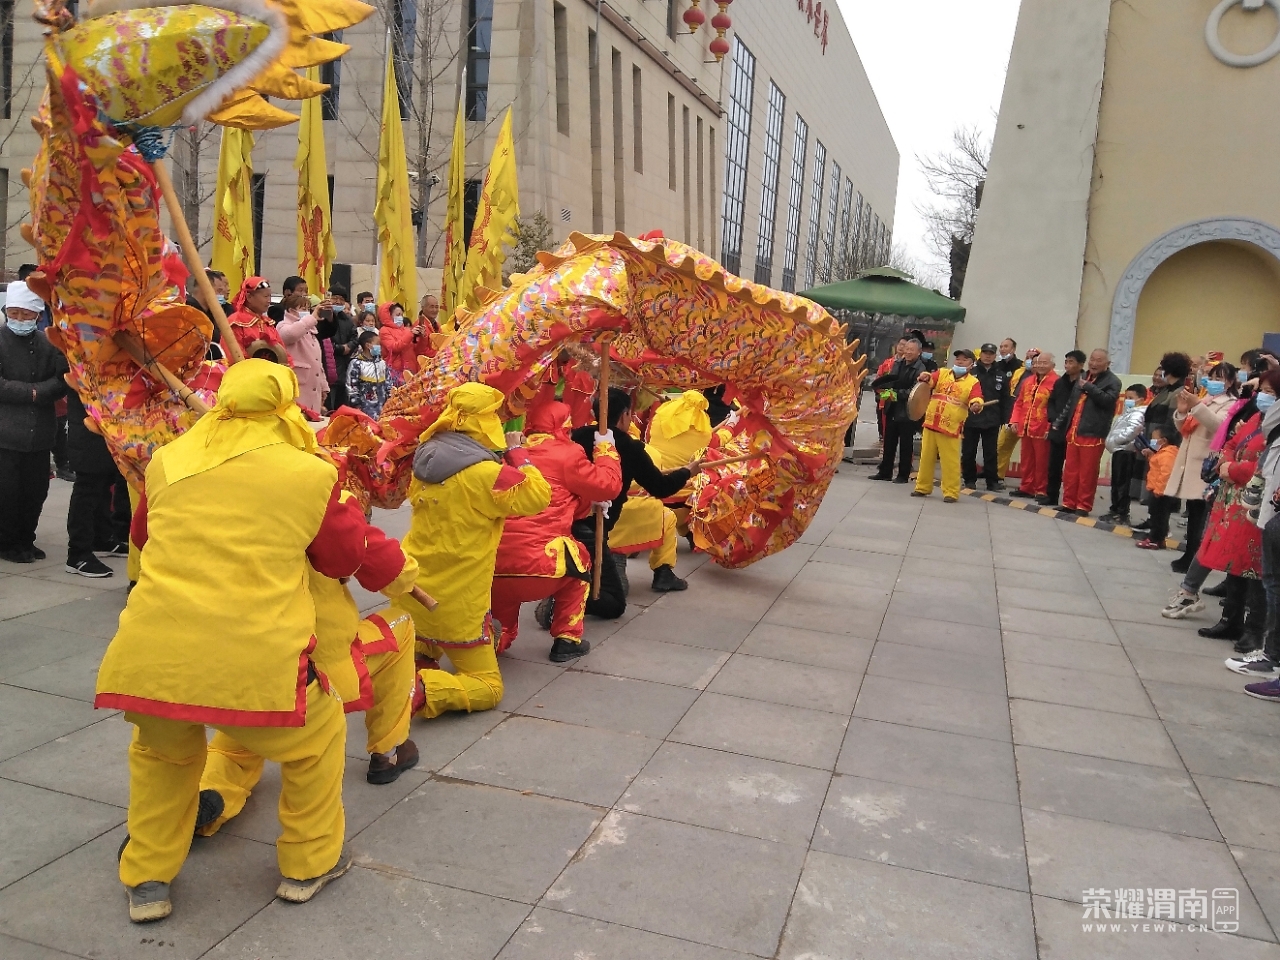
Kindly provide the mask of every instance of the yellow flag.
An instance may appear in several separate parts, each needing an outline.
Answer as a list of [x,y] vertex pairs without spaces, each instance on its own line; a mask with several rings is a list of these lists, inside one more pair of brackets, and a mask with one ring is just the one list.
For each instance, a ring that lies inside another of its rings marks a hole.
[[456,117],[450,163],[448,197],[445,228],[445,245],[443,271],[442,306],[446,320],[451,326],[454,312],[460,302],[459,293],[466,262],[468,237],[464,236],[465,220],[465,134],[463,114],[463,102],[460,96]]
[[226,275],[231,291],[236,293],[247,277],[253,275],[255,263],[252,198],[252,155],[254,136],[251,132],[233,127],[225,127],[222,132],[215,199],[215,226],[213,238],[212,267]]
[[376,199],[374,218],[380,247],[381,265],[377,297],[380,303],[399,302],[409,316],[417,316],[417,278],[415,262],[415,238],[410,197],[407,161],[393,58],[388,58],[384,86]]
[[519,214],[517,173],[512,128],[512,116],[509,108],[503,122],[492,155],[470,240],[463,279],[459,292],[459,302],[469,309],[477,308],[479,299],[475,291],[481,286],[498,291],[502,286],[502,268],[506,254],[503,245],[514,245]]
[[[298,173],[298,213],[297,246],[298,275],[304,279],[313,294],[322,294],[327,289],[331,268],[336,259],[336,247],[333,239],[321,97],[315,96],[303,101],[299,131],[299,145],[294,165]],[[306,80],[318,83],[319,70],[316,66],[306,69]]]

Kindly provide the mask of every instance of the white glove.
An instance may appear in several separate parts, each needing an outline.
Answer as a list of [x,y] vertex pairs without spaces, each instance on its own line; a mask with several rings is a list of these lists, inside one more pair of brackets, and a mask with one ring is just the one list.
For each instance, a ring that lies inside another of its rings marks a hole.
[[612,501],[603,501],[601,502],[593,502],[592,506],[593,512],[597,510],[607,515],[612,504]]
[[614,446],[614,435],[612,430],[608,430],[604,434],[596,433],[594,440],[595,444],[607,443]]

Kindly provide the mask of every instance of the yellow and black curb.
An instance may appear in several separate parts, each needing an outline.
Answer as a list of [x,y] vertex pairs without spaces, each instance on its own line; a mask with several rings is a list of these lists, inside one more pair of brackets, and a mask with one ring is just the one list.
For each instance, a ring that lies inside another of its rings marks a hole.
[[[1123,538],[1134,539],[1143,535],[1143,531],[1135,531],[1130,527],[1102,521],[1092,517],[1080,516],[1073,512],[1040,506],[1033,500],[1012,498],[992,492],[984,492],[968,488],[961,488],[962,495],[1005,506],[1028,513],[1032,513],[1100,530]],[[1166,549],[1182,551],[1186,548],[1186,543],[1169,537],[1165,542]]]

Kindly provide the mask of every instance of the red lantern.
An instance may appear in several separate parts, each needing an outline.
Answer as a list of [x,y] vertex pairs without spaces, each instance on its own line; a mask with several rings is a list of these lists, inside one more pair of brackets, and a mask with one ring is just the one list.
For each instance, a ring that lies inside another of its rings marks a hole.
[[705,15],[699,8],[699,4],[700,0],[691,0],[691,7],[683,13],[682,18],[685,23],[690,29],[690,33],[696,33],[701,25],[706,21]]
[[711,41],[709,47],[710,51],[714,56],[716,61],[720,62],[730,49],[730,45],[728,41],[722,37],[717,37]]
[[722,12],[713,16],[710,22],[712,27],[717,30],[717,35],[722,36],[731,27],[732,23],[731,19]]
[[710,45],[709,48],[719,62],[731,47],[725,37],[725,33],[733,24],[727,13],[727,9],[732,0],[716,0],[720,11],[711,20],[712,27],[717,31],[717,35]]

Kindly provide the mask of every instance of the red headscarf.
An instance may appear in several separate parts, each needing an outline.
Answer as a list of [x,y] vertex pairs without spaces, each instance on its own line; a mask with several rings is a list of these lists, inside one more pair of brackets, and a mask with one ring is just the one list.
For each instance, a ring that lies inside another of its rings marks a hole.
[[245,310],[245,302],[249,294],[257,289],[262,285],[269,283],[266,279],[260,276],[253,276],[246,278],[232,305],[234,314]]
[[569,406],[559,401],[551,401],[534,407],[527,412],[525,424],[525,434],[548,434],[559,440],[570,440],[568,433],[572,419],[572,412]]

